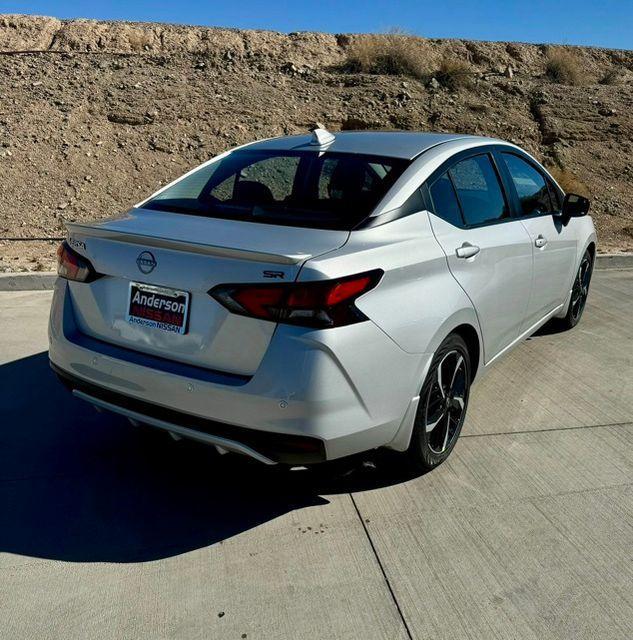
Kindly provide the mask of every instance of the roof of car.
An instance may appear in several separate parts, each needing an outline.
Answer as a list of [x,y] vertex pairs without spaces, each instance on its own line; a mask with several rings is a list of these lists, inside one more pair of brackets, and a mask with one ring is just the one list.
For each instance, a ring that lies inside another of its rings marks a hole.
[[246,146],[250,150],[306,150],[317,151],[327,149],[328,152],[334,152],[375,155],[400,158],[410,160],[434,146],[450,141],[462,139],[466,142],[479,140],[483,138],[461,134],[457,134],[399,131],[343,131],[334,133],[335,137],[334,141],[322,147],[312,144],[312,134],[286,136],[255,142]]

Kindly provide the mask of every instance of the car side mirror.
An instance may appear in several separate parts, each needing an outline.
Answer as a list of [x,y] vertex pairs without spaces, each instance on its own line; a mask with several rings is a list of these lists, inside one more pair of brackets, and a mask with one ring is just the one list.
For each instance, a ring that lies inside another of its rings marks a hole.
[[590,207],[590,202],[586,197],[571,193],[567,193],[564,199],[561,213],[563,218],[581,217],[587,215]]

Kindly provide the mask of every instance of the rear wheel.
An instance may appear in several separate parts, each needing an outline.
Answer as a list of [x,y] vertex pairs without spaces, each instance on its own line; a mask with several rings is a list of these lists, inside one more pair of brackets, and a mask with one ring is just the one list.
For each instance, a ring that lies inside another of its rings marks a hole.
[[593,256],[588,249],[584,254],[574,281],[568,310],[566,316],[560,320],[560,325],[562,329],[570,329],[576,326],[580,320],[584,310],[588,294],[593,268]]
[[471,377],[469,352],[465,343],[459,335],[452,334],[441,344],[434,357],[422,388],[410,444],[407,454],[415,471],[422,472],[432,469],[444,461],[450,454],[460,433],[465,418],[468,402]]

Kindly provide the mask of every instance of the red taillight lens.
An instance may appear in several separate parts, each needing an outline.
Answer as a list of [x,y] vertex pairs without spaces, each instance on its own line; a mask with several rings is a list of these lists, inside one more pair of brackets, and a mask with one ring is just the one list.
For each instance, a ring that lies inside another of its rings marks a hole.
[[101,276],[95,272],[89,261],[70,248],[65,240],[57,249],[57,253],[58,265],[57,270],[58,276],[69,280],[81,282],[90,282]]
[[324,328],[347,325],[368,319],[354,304],[357,298],[377,285],[383,273],[379,270],[330,281],[322,281],[298,283],[254,284],[219,285],[208,293],[233,313],[277,322]]
[[351,280],[339,282],[328,291],[326,302],[327,306],[333,306],[351,298],[354,298],[366,291],[371,282],[371,278],[366,275]]
[[284,292],[281,288],[267,287],[244,287],[233,292],[232,299],[246,311],[251,315],[262,318],[268,318],[271,308],[279,308],[282,304]]

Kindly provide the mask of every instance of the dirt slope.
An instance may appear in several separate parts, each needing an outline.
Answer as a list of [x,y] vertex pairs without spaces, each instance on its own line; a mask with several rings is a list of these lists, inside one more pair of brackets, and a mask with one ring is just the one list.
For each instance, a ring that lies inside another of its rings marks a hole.
[[[633,52],[586,48],[573,49],[582,69],[583,87],[553,83],[545,77],[546,47],[511,43],[488,43],[453,40],[417,40],[429,66],[426,80],[386,75],[349,73],[344,67],[348,47],[355,37],[310,33],[287,34],[151,24],[114,23],[21,16],[0,16],[0,270],[51,269],[55,242],[37,239],[63,236],[63,221],[107,216],[125,209],[169,180],[224,149],[257,138],[301,132],[318,120],[333,130],[349,128],[390,128],[464,132],[496,136],[520,143],[545,162],[563,167],[586,185],[591,197],[602,251],[633,250]],[[473,78],[468,86],[449,91],[430,79],[446,57],[467,61]],[[608,70],[616,70],[617,84],[603,85],[598,82]]]

